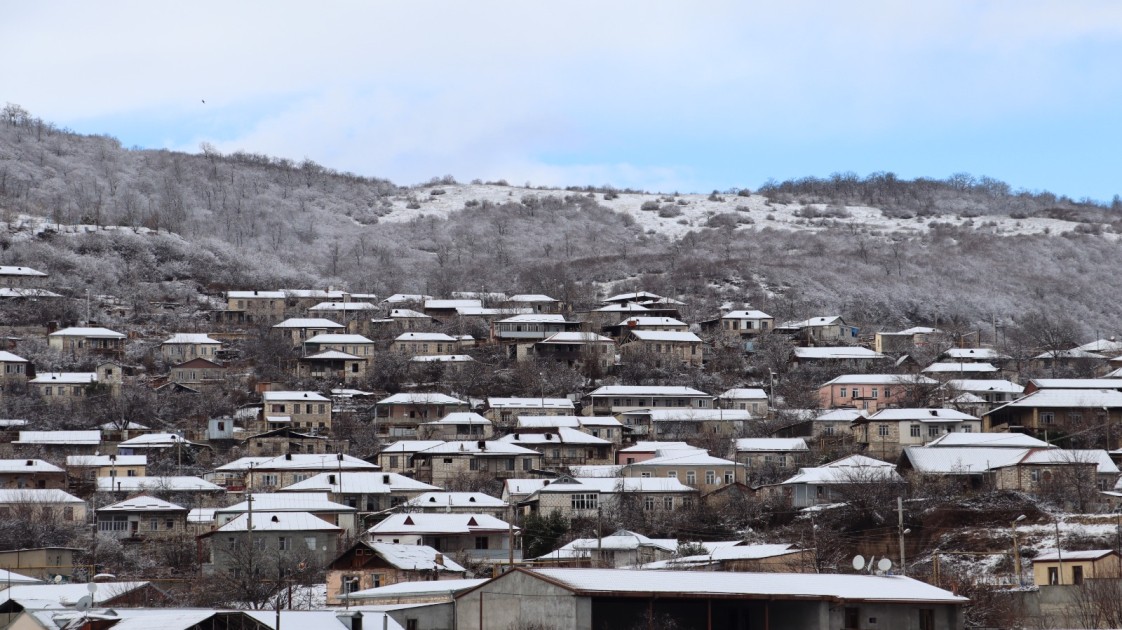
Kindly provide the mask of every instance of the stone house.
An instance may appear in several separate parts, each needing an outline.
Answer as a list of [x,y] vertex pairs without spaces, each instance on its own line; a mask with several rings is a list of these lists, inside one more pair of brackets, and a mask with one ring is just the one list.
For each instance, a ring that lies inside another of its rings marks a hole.
[[246,437],[241,443],[245,454],[251,457],[263,457],[270,458],[290,454],[327,454],[329,449],[329,440],[324,436],[298,432],[291,428],[285,427]]
[[[983,431],[1000,431],[1004,427],[1022,427],[1024,432],[1041,437],[1048,431],[1076,432],[1095,426],[1111,425],[1116,428],[1122,423],[1122,392],[1112,389],[1040,389],[1014,401],[992,409],[983,416]],[[1119,431],[1113,431],[1113,441],[1107,445],[1108,449],[1118,448],[1120,440]]]
[[519,476],[542,467],[542,455],[536,451],[505,442],[480,440],[446,442],[419,452],[413,456],[417,479],[443,487],[456,480],[473,475],[484,475],[501,479]]
[[809,448],[804,438],[742,438],[735,441],[735,461],[745,466],[747,470],[794,468],[802,464],[809,454]]
[[41,287],[48,276],[48,274],[29,267],[21,266],[0,266],[0,286],[7,287]]
[[345,604],[340,596],[371,588],[378,588],[401,582],[462,579],[466,570],[443,553],[427,546],[358,541],[328,564],[326,573],[327,605],[332,606]]
[[703,409],[712,408],[714,397],[704,392],[689,387],[679,386],[639,386],[613,385],[600,387],[586,396],[583,413],[587,415],[619,415],[632,410],[662,408],[690,408]]
[[120,539],[129,538],[146,538],[169,537],[185,532],[188,509],[172,503],[146,495],[139,495],[95,510],[98,534]]
[[6,459],[0,461],[0,489],[21,489],[26,488],[49,489],[66,489],[66,472],[60,468],[40,459]]
[[87,507],[86,502],[60,489],[25,489],[0,489],[0,519],[10,519],[15,518],[48,521],[59,520],[71,523],[86,523]]
[[289,340],[294,348],[302,346],[305,341],[319,335],[339,333],[345,330],[345,326],[328,319],[320,318],[290,318],[272,326],[272,330],[276,333],[282,335]]
[[123,354],[126,338],[124,334],[100,327],[70,327],[53,332],[48,335],[48,344],[50,348],[74,355],[97,355],[119,357]]
[[546,515],[556,512],[567,518],[596,518],[599,510],[614,510],[621,507],[637,511],[665,513],[678,509],[687,509],[696,505],[698,490],[670,477],[656,478],[578,478],[563,475],[543,483],[519,503],[524,512]]
[[296,492],[326,492],[329,500],[356,509],[361,516],[394,508],[428,492],[439,490],[436,486],[424,483],[397,473],[389,472],[346,471],[342,472],[324,472],[279,489],[279,493]]
[[450,413],[470,411],[470,405],[466,402],[445,394],[424,392],[397,393],[375,403],[375,423],[377,432],[392,437],[415,437],[419,424],[444,418]]
[[623,424],[613,416],[517,416],[514,430],[527,432],[556,430],[562,428],[569,428],[578,430],[597,438],[605,439],[617,447],[622,443],[625,432]]
[[[459,514],[403,513],[391,515],[368,530],[368,537],[373,542],[418,545],[425,545],[445,554],[461,554],[473,560],[506,560],[511,552],[512,534],[520,529],[498,518],[482,514]],[[517,549],[512,551],[516,560],[521,559],[521,550]]]
[[221,349],[221,342],[211,338],[206,334],[186,333],[176,333],[160,345],[160,354],[166,362],[181,363],[198,357],[212,361],[216,360],[218,354]]
[[417,437],[423,440],[440,440],[445,441],[490,439],[493,435],[493,425],[491,421],[473,412],[453,412],[438,420],[422,423],[418,428]]
[[560,362],[574,368],[581,369],[594,365],[604,372],[616,364],[616,342],[611,338],[589,332],[560,332],[552,335],[536,343],[530,344],[518,344],[516,353],[519,360],[528,360],[533,357]]
[[834,503],[846,500],[847,492],[858,491],[867,484],[905,483],[904,479],[896,472],[894,464],[859,455],[852,455],[828,463],[818,467],[803,467],[797,474],[771,489],[783,492],[795,508]]
[[660,452],[656,457],[625,465],[621,473],[626,477],[678,479],[687,486],[698,489],[704,494],[718,489],[722,486],[740,482],[747,482],[744,467],[736,462],[709,455],[705,450],[697,450]]
[[769,416],[769,398],[767,392],[760,388],[732,388],[717,396],[717,404],[722,408],[749,411],[753,417],[762,418]]
[[214,530],[202,534],[199,538],[210,545],[201,559],[203,574],[229,573],[236,576],[247,568],[246,557],[252,552],[262,560],[268,557],[269,565],[286,564],[294,568],[302,561],[308,563],[313,571],[325,566],[337,555],[343,529],[309,513],[297,511],[291,512],[254,511],[251,530],[248,514],[241,514]]
[[429,332],[406,332],[396,337],[391,344],[391,348],[400,353],[407,354],[411,356],[426,355],[455,354],[461,349],[459,339],[443,333]]
[[170,368],[169,382],[184,386],[197,391],[217,389],[225,385],[227,377],[227,368],[210,360],[202,358],[195,358],[188,361],[174,365]]
[[415,476],[417,463],[415,459],[417,453],[444,444],[445,440],[400,440],[382,448],[377,455],[378,465],[385,471],[400,473],[411,476]]
[[624,337],[620,347],[621,361],[626,362],[632,360],[641,355],[649,355],[655,358],[656,367],[678,363],[700,368],[703,362],[702,341],[697,335],[689,332],[671,332],[630,329]]
[[284,318],[286,303],[286,294],[282,291],[227,291],[227,310],[219,316],[219,320],[238,324],[279,322]]
[[66,458],[66,464],[71,484],[87,484],[96,485],[96,480],[100,478],[133,477],[145,477],[148,460],[147,455],[71,455]]
[[517,417],[522,416],[570,416],[575,412],[574,402],[567,398],[528,397],[522,398],[504,398],[492,397],[487,399],[487,409],[483,415],[500,426],[509,427],[513,426]]
[[249,513],[251,501],[255,526],[257,512],[289,513],[308,514],[341,529],[344,535],[353,536],[360,531],[356,508],[329,500],[327,492],[294,492],[247,493],[245,501],[232,505],[216,509],[214,514],[215,522],[219,525],[227,523]]
[[491,323],[491,336],[493,340],[502,342],[525,341],[529,340],[540,341],[559,333],[568,332],[579,332],[581,328],[581,322],[567,320],[564,315],[549,313],[518,314]]
[[79,372],[75,373],[59,372],[41,372],[28,382],[29,387],[38,393],[41,398],[49,404],[72,403],[88,396],[104,393],[113,396],[118,395],[123,382],[121,366],[112,362],[99,364],[94,372]]
[[0,395],[9,390],[27,384],[29,377],[29,363],[26,359],[7,351],[0,351]]
[[607,439],[596,437],[573,428],[562,427],[550,430],[520,431],[502,437],[498,440],[537,451],[543,455],[542,465],[551,468],[557,468],[575,465],[587,465],[610,464],[612,460],[613,443]]
[[914,388],[936,388],[939,382],[927,377],[904,374],[850,374],[836,377],[822,385],[818,390],[819,406],[824,409],[848,407],[864,410],[871,414],[883,408],[899,406],[906,401]]
[[981,431],[981,419],[953,409],[908,408],[904,409],[883,409],[870,416],[857,418],[853,423],[852,432],[857,443],[865,445],[867,454],[886,460],[895,460],[905,447],[926,444],[948,433],[977,433]]
[[329,433],[331,429],[332,405],[329,399],[315,392],[305,391],[267,391],[262,394],[262,421],[268,429],[288,426],[298,429],[302,428],[314,430],[318,433]]
[[1115,550],[1108,549],[1075,551],[1069,550],[1047,552],[1032,558],[1032,567],[1035,587],[1059,585],[1081,585],[1088,579],[1121,578],[1119,558]]

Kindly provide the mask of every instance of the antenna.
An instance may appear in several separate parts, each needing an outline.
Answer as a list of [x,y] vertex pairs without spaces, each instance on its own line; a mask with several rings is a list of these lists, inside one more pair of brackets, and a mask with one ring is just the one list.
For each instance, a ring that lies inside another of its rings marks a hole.
[[892,563],[890,559],[886,558],[882,558],[877,564],[877,568],[882,572],[888,572],[892,567]]
[[62,582],[63,576],[60,574],[55,576],[52,580],[54,584],[59,584]]
[[82,597],[76,602],[75,607],[76,610],[83,612],[87,611],[92,605],[93,601],[91,596],[87,595]]
[[859,571],[863,570],[866,565],[864,557],[861,555],[857,555],[853,558],[852,565],[855,571]]

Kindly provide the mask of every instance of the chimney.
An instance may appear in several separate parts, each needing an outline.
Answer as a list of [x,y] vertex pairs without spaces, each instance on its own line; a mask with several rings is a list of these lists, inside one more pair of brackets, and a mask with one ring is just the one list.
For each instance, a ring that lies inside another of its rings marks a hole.
[[27,466],[34,466],[34,461],[32,460],[27,460],[26,463]]
[[[358,611],[342,611],[335,614],[340,623],[348,630],[363,630],[363,614]],[[383,613],[387,617],[388,619],[388,613]]]
[[271,517],[271,521],[274,523],[279,523],[279,519],[278,516],[274,515]]
[[329,484],[335,485],[336,481],[336,475],[334,474],[329,474],[328,478]]
[[481,450],[486,450],[486,441],[484,440],[479,440],[477,443],[478,448]]
[[388,474],[383,474],[382,479],[383,484],[390,484],[390,475]]
[[290,452],[285,454],[285,460],[288,461],[292,461],[292,455]]

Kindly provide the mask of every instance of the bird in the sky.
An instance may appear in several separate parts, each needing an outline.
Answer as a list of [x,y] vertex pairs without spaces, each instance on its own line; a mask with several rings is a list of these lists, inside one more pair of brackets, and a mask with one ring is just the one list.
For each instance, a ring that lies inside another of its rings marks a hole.
[[203,100],[200,101],[204,104],[206,103],[205,99],[204,98]]

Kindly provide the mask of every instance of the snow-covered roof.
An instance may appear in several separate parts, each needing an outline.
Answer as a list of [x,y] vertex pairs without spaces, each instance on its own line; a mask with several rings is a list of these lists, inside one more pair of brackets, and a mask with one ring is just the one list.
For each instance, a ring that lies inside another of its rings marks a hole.
[[69,336],[91,338],[103,338],[124,339],[127,335],[101,327],[69,327],[52,333],[48,336],[55,336],[62,337]]
[[933,379],[919,375],[907,374],[849,374],[839,376],[827,382],[822,386],[837,385],[893,385],[934,384],[938,382]]
[[1018,461],[1026,454],[1028,449],[991,447],[949,447],[912,446],[904,448],[904,455],[911,464],[912,468],[918,472],[926,474],[980,474]]
[[845,325],[844,320],[839,316],[820,316],[801,321],[787,322],[783,324],[783,328],[798,328],[817,327],[833,325]]
[[28,421],[25,419],[0,419],[0,427],[8,429],[15,427],[26,426],[28,425]]
[[1008,380],[1000,379],[954,379],[947,382],[948,387],[961,391],[974,393],[985,392],[989,392],[1019,394],[1024,391],[1024,387]]
[[497,398],[493,397],[487,399],[488,407],[495,409],[512,408],[562,409],[571,410],[575,408],[573,401],[567,398],[543,398],[539,397],[531,398]]
[[1082,560],[1095,560],[1103,558],[1113,553],[1113,549],[1101,549],[1099,550],[1087,550],[1073,551],[1069,550],[1053,551],[1041,553],[1032,559],[1033,563],[1042,562],[1055,562],[1061,560],[1067,561]]
[[342,328],[346,327],[329,319],[321,318],[291,318],[273,326],[273,328],[317,328],[332,329]]
[[700,343],[701,339],[695,334],[690,332],[631,329],[630,335],[640,341],[671,342],[679,342]]
[[394,342],[457,342],[456,338],[443,333],[429,332],[406,332],[396,337]]
[[17,444],[62,445],[76,446],[80,445],[87,446],[95,446],[101,443],[101,431],[95,430],[91,431],[20,431],[18,440],[12,443]]
[[420,363],[436,363],[445,362],[449,363],[464,362],[471,362],[475,360],[470,355],[460,354],[451,354],[449,355],[420,355],[411,357],[409,361]]
[[869,349],[857,346],[826,346],[824,347],[798,347],[793,350],[794,356],[799,359],[835,360],[850,359],[880,359],[886,356]]
[[120,442],[117,447],[134,448],[165,448],[175,446],[179,444],[190,444],[190,442],[183,437],[172,433],[152,433],[142,435]]
[[207,524],[211,524],[215,523],[215,514],[218,508],[195,508],[188,511],[187,523]]
[[1110,457],[1109,453],[1102,449],[1032,449],[1017,463],[1027,465],[1066,464],[1096,464],[1098,474],[1119,474],[1120,470]]
[[25,488],[21,489],[3,488],[0,491],[0,504],[23,503],[84,503],[83,500],[59,489],[35,489]]
[[611,478],[620,477],[622,471],[624,467],[623,465],[573,465],[569,466],[570,473],[577,478]]
[[411,582],[400,582],[386,586],[353,592],[348,596],[352,599],[373,599],[415,596],[434,594],[445,594],[464,591],[488,582],[490,578],[480,579],[441,580],[435,581],[431,580]]
[[421,451],[420,454],[427,455],[437,455],[470,454],[478,456],[489,455],[541,455],[536,451],[507,442],[495,440],[479,441],[456,441],[442,442],[437,445]]
[[679,479],[666,477],[588,477],[557,480],[542,485],[532,492],[541,493],[551,493],[596,492],[604,494],[613,494],[622,492],[633,493],[643,493],[694,492],[695,488],[685,485]]
[[35,384],[85,385],[98,382],[98,377],[96,372],[75,372],[71,373],[63,372],[41,372],[28,382]]
[[[367,531],[372,535],[403,534],[466,534],[485,531],[496,531],[507,532],[510,527],[507,522],[492,516],[484,514],[446,513],[413,513],[391,514]],[[517,531],[519,527],[513,527]]]
[[462,492],[428,491],[404,503],[404,507],[429,508],[457,507],[472,508],[507,508],[507,503],[502,500],[480,492]]
[[[87,583],[15,585],[2,593],[0,597],[21,603],[31,601],[37,604],[41,602],[48,604],[42,608],[54,607],[63,608],[65,603],[72,605],[84,596],[91,596],[95,604],[100,604],[149,585],[148,581],[135,581],[131,582],[97,582],[97,589],[91,594]],[[29,610],[40,606],[23,606]]]
[[558,300],[543,294],[517,294],[509,297],[507,301],[514,302],[542,303],[545,302],[558,302]]
[[188,512],[187,508],[153,497],[145,495],[139,495],[98,509],[97,512],[155,512],[178,511]]
[[300,360],[361,360],[361,357],[345,352],[334,350],[328,350],[301,358]]
[[482,300],[476,299],[429,299],[424,302],[424,309],[436,309],[440,310],[455,309],[463,307],[483,307]]
[[138,492],[142,491],[171,492],[226,492],[223,487],[196,476],[168,476],[136,477],[118,476],[116,477],[102,477],[97,479],[98,491],[121,492]]
[[945,351],[943,355],[949,358],[961,360],[969,359],[982,360],[1007,360],[1012,358],[1010,356],[1000,353],[991,348],[952,348]]
[[221,344],[221,341],[210,338],[208,334],[202,333],[175,333],[161,345],[178,344]]
[[896,334],[914,335],[919,334],[930,334],[941,333],[942,331],[936,328],[921,326],[916,326],[900,331]]
[[528,445],[567,444],[572,445],[593,445],[604,446],[612,444],[609,440],[599,438],[570,427],[558,427],[553,432],[541,433],[514,433],[501,437],[500,441]]
[[392,453],[416,453],[445,443],[443,440],[401,440],[383,447],[378,454]]
[[455,562],[445,554],[425,545],[412,545],[378,542],[369,542],[364,544],[371,548],[389,564],[403,570],[435,570],[457,572],[464,572],[465,568]]
[[889,421],[895,422],[902,421],[925,422],[937,422],[941,423],[952,422],[975,421],[980,420],[976,417],[953,409],[941,408],[888,408],[876,412],[868,418],[868,422]]
[[731,388],[719,395],[719,398],[725,400],[732,400],[747,399],[751,400],[760,399],[768,399],[768,394],[763,388]]
[[[356,508],[328,500],[329,492],[277,492],[273,493],[251,493],[254,514],[259,510],[263,512],[273,511],[278,512],[355,512]],[[218,514],[249,512],[250,507],[248,500],[216,510]]]
[[382,303],[388,303],[423,302],[426,300],[431,300],[432,296],[420,294],[408,294],[396,293],[384,299]]
[[921,370],[926,373],[995,373],[1000,369],[987,362],[979,362],[975,363],[967,362],[936,362]]
[[305,343],[310,344],[374,344],[375,342],[362,335],[352,334],[336,334],[326,333],[316,335],[306,340]]
[[1122,378],[1101,378],[1097,379],[1085,378],[1039,378],[1028,381],[1038,389],[1122,389]]
[[602,386],[591,392],[588,396],[661,396],[684,397],[710,397],[710,395],[691,387],[681,386],[641,386],[619,385],[612,385],[608,386]]
[[389,316],[391,318],[414,319],[431,319],[431,317],[423,313],[414,310],[401,308],[403,309],[391,309]]
[[815,484],[820,485],[862,483],[876,481],[903,482],[903,478],[896,472],[894,464],[860,455],[851,455],[817,467],[800,468],[800,472],[781,484]]
[[224,471],[268,470],[281,470],[285,469],[300,470],[323,470],[328,472],[338,470],[377,470],[378,466],[349,455],[341,455],[332,453],[322,454],[303,454],[291,453],[272,457],[244,457],[219,467],[215,470]]
[[685,323],[675,318],[667,317],[645,316],[634,316],[621,321],[617,326],[626,327],[665,326],[685,326]]
[[631,301],[639,299],[652,299],[657,300],[663,297],[659,295],[645,291],[640,291],[636,292],[622,293],[604,299],[603,302],[608,302]]
[[752,416],[750,411],[733,409],[699,409],[682,407],[684,408],[654,409],[633,412],[629,412],[624,415],[633,415],[640,414],[649,416],[652,422],[741,422],[751,420]]
[[735,447],[737,452],[779,452],[808,451],[809,447],[803,438],[741,438],[736,440]]
[[17,276],[40,277],[46,277],[47,274],[28,267],[16,266],[0,266],[0,276]]
[[771,319],[772,316],[760,310],[735,310],[729,312],[722,316],[722,319]]
[[618,419],[612,416],[516,416],[516,424],[517,428],[554,428],[567,427],[571,428],[584,427],[619,427],[623,426]]
[[227,291],[227,297],[235,299],[257,298],[278,299],[284,299],[287,297],[285,291],[261,290],[243,290],[233,291]]
[[965,433],[957,432],[945,434],[926,444],[925,447],[980,447],[1003,448],[1054,448],[1053,446],[1043,441],[1025,434],[1015,433]]
[[497,323],[567,323],[565,316],[561,314],[537,313],[531,313],[527,314],[520,314],[500,320]]
[[597,309],[593,312],[646,312],[652,310],[637,303],[627,303],[625,304],[615,303]]
[[1103,360],[1108,358],[1101,354],[1087,351],[1076,348],[1067,350],[1057,351],[1054,350],[1041,353],[1032,358],[1037,359],[1053,359],[1057,358],[1072,359],[1084,359]]
[[657,451],[656,457],[633,463],[628,465],[641,467],[654,466],[703,465],[724,465],[735,466],[735,462],[710,455],[704,449],[696,449],[692,450],[685,450]]
[[472,412],[453,412],[446,415],[441,419],[434,421],[422,423],[423,424],[432,426],[453,425],[491,425],[492,422],[479,414]]
[[61,473],[63,470],[41,459],[4,459],[0,461],[0,474],[39,473]]
[[358,311],[377,310],[378,307],[373,303],[360,301],[347,301],[343,302],[337,301],[322,302],[308,308],[309,311],[316,312],[341,311]]
[[579,593],[607,593],[626,592],[680,594],[715,594],[746,597],[769,596],[780,598],[785,596],[837,600],[965,604],[969,599],[908,577],[846,574],[763,573],[675,571],[639,571],[623,569],[566,569],[531,569],[526,571],[565,586]]
[[[341,528],[326,521],[307,511],[277,511],[263,510],[259,512],[255,509],[253,516],[252,531],[342,531]],[[234,518],[211,533],[243,532],[248,530],[249,514],[244,513]]]
[[377,402],[378,405],[397,404],[445,405],[466,405],[466,402],[451,396],[439,393],[428,393],[404,392],[391,395]]
[[7,363],[28,363],[27,359],[25,359],[19,356],[7,351],[0,351],[0,362]]
[[572,331],[568,332],[561,332],[555,333],[538,343],[555,344],[570,344],[593,343],[615,343],[611,338],[591,332],[579,332]]
[[704,450],[681,441],[638,441],[633,445],[619,450],[620,453],[652,453],[661,451],[682,450]]
[[330,402],[329,399],[313,391],[267,391],[262,393],[262,398],[263,402],[288,402],[292,401],[301,402]]
[[376,472],[347,472],[342,473],[334,472],[324,472],[282,488],[278,492],[298,492],[323,491],[338,494],[386,494],[394,492],[412,492],[436,490],[437,487],[396,473]]
[[851,422],[859,418],[866,417],[868,413],[864,410],[845,408],[841,408],[824,412],[814,418],[815,422]]
[[1115,353],[1122,352],[1122,342],[1113,339],[1100,339],[1077,346],[1076,349],[1081,350],[1100,353],[1104,352],[1109,353]]
[[2,569],[0,569],[0,584],[10,585],[12,586],[38,584],[43,583],[43,580],[20,574]]
[[66,457],[66,465],[72,467],[96,467],[123,466],[147,466],[147,455],[72,455]]
[[731,560],[757,560],[777,557],[803,552],[789,543],[741,545],[735,543],[724,545],[712,549],[708,554],[671,558],[671,559],[644,564],[640,568],[646,570],[669,570],[703,566]]
[[1111,389],[1041,389],[1023,397],[991,410],[991,414],[1007,408],[1117,408],[1122,407],[1122,392]]

